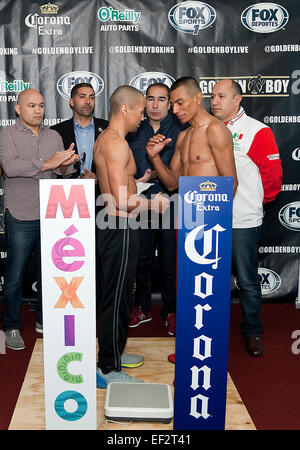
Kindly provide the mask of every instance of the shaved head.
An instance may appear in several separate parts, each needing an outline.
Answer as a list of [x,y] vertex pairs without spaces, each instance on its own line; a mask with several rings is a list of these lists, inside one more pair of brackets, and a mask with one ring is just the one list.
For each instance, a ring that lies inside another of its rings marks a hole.
[[123,85],[116,89],[111,96],[110,101],[110,105],[111,115],[115,115],[119,112],[121,107],[125,105],[129,106],[130,108],[134,108],[144,97],[142,93],[137,89],[127,85]]
[[229,121],[236,116],[239,110],[242,99],[242,93],[240,85],[236,82],[230,79],[224,79],[217,82],[213,88],[211,95],[211,109],[214,116],[225,122]]
[[201,93],[201,90],[197,81],[197,80],[191,77],[182,77],[178,79],[172,84],[172,85],[170,89],[171,92],[184,85],[185,89],[185,90],[188,95],[193,96],[198,93]]
[[37,90],[33,89],[25,89],[19,93],[17,101],[17,105],[21,105],[20,104],[25,101],[24,100],[28,99],[29,96],[33,95],[42,97],[42,96]]
[[43,97],[37,90],[33,89],[28,89],[23,91],[19,94],[17,102],[15,106],[15,110],[19,118],[23,124],[32,130],[36,134],[43,120],[44,116],[44,101]]

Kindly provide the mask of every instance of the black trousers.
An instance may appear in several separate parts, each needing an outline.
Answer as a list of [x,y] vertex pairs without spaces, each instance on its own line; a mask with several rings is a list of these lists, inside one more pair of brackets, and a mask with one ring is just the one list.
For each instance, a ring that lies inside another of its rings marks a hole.
[[141,236],[139,260],[136,277],[136,293],[134,303],[136,306],[140,306],[143,313],[146,314],[150,311],[151,307],[152,277],[152,270],[156,245],[157,243],[160,275],[160,286],[163,306],[162,306],[160,314],[164,317],[171,313],[176,312],[176,237],[174,229],[160,229],[156,230],[150,229],[141,229]]
[[160,288],[163,304],[160,313],[163,318],[170,313],[176,312],[176,257],[177,247],[176,234],[174,222],[174,204],[171,201],[166,222],[164,216],[160,214],[149,213],[148,222],[148,229],[141,228],[139,260],[136,277],[136,292],[134,302],[135,306],[140,306],[143,313],[146,314],[151,310],[151,302],[153,266],[155,250],[158,249],[158,257],[160,276]]
[[131,228],[127,218],[118,217],[116,223],[117,229],[97,229],[97,248],[100,259],[102,293],[98,307],[97,316],[97,331],[99,347],[98,360],[98,367],[105,373],[115,370],[121,370],[121,355],[126,345],[130,312],[133,302],[133,288],[139,252],[139,229],[135,230]]

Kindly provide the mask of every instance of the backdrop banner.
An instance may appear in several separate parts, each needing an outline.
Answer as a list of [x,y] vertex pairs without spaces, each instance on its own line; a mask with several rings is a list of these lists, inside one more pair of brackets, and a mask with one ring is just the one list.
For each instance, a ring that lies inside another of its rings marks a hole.
[[44,367],[46,429],[78,430],[97,429],[96,402],[96,323],[95,300],[95,243],[94,232],[95,226],[94,195],[95,189],[94,180],[75,180],[40,180],[40,201],[41,223],[43,322]]
[[229,319],[230,307],[231,252],[232,242],[232,199],[233,185],[231,177],[180,177],[179,191],[181,211],[178,220],[178,249],[176,339],[175,394],[174,429],[189,430],[193,429],[206,430],[222,430],[225,426]]
[[[144,92],[148,85],[160,80],[168,85],[181,76],[193,76],[198,80],[204,97],[204,106],[209,110],[210,93],[217,80],[226,77],[236,80],[241,85],[244,97],[242,104],[248,114],[270,126],[274,132],[282,160],[283,172],[282,190],[275,201],[266,208],[259,252],[263,302],[294,302],[297,297],[300,223],[299,178],[300,151],[299,134],[300,53],[299,31],[300,25],[299,2],[292,0],[279,0],[275,2],[257,2],[246,0],[239,3],[233,0],[182,1],[170,0],[143,1],[129,0],[67,0],[50,3],[25,0],[0,0],[0,127],[10,126],[16,121],[14,106],[19,92],[30,87],[38,89],[44,96],[46,113],[44,123],[49,126],[73,116],[68,101],[71,87],[84,80],[93,84],[96,94],[95,116],[108,119],[109,96],[119,85],[130,84]],[[5,241],[0,234],[0,280],[3,285],[3,268],[5,261]],[[27,297],[34,296],[34,274],[29,274],[24,289]],[[232,280],[232,302],[238,301],[239,292],[233,275]]]

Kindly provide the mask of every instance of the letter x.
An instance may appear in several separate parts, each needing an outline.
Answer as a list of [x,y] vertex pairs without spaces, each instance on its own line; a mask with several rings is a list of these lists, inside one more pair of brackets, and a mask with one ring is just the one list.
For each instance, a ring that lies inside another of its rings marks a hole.
[[55,281],[59,287],[61,289],[62,293],[60,297],[54,307],[55,308],[65,308],[69,300],[74,308],[84,308],[83,304],[80,301],[76,293],[76,292],[80,285],[84,277],[73,277],[69,285],[64,277],[53,277]]

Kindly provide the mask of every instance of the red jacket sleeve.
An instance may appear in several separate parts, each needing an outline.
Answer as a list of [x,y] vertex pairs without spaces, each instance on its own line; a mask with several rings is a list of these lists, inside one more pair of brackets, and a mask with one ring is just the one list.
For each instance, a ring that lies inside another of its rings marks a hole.
[[248,155],[254,163],[258,166],[264,191],[264,197],[263,204],[274,200],[281,189],[282,179],[282,167],[279,153],[272,130],[268,127],[266,127],[257,132],[254,138],[248,153]]

